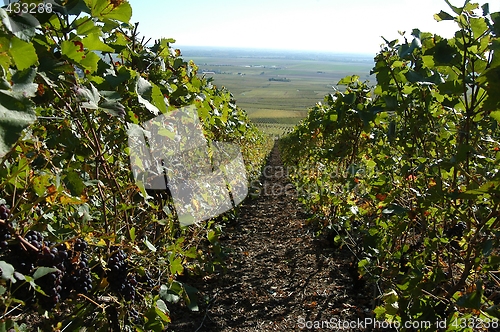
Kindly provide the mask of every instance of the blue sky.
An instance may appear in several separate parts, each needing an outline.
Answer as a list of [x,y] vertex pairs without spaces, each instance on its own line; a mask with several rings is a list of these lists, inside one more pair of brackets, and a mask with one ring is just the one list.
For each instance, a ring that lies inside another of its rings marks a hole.
[[[258,0],[129,0],[133,9],[132,22],[139,22],[139,30],[143,36],[154,39],[165,38],[176,38],[176,46],[215,46],[304,50],[375,54],[379,49],[382,42],[381,35],[390,40],[398,38],[398,30],[410,32],[414,28],[439,34],[449,38],[456,29],[452,22],[436,22],[432,15],[442,10],[451,12],[444,0]],[[500,0],[490,0],[490,11],[500,11]],[[449,0],[453,5],[462,5],[464,0]],[[471,2],[485,3],[485,0]]]

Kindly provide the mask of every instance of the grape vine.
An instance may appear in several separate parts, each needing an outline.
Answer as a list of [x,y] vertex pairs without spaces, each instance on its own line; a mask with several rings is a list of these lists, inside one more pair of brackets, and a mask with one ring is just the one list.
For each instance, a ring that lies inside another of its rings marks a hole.
[[373,283],[376,293],[374,313],[377,319],[400,323],[416,321],[445,321],[449,330],[466,330],[467,326],[456,326],[457,319],[488,321],[500,316],[498,289],[500,202],[500,119],[498,85],[500,67],[498,42],[500,13],[490,13],[487,5],[481,7],[468,1],[463,7],[450,6],[452,15],[443,11],[435,15],[435,19],[454,21],[459,28],[451,39],[415,29],[409,35],[402,33],[403,41],[387,40],[375,58],[375,86],[354,76],[346,77],[338,83],[346,88],[331,94],[309,111],[308,117],[281,143],[283,159],[288,166],[303,203],[316,215],[316,222],[321,231],[330,234],[337,244],[348,246],[355,257],[359,275]]
[[234,143],[241,147],[250,182],[258,176],[272,142],[250,122],[245,112],[237,106],[230,92],[197,73],[197,66],[191,61],[184,61],[181,51],[172,47],[173,38],[150,42],[140,37],[138,25],[130,23],[132,9],[128,1],[94,0],[53,0],[49,10],[16,14],[14,6],[0,8],[0,67],[0,197],[4,198],[0,208],[0,304],[6,329],[18,327],[30,312],[41,312],[38,329],[44,330],[87,327],[96,330],[106,330],[137,326],[144,330],[162,331],[170,321],[168,307],[181,299],[193,310],[197,310],[196,290],[177,280],[180,275],[198,276],[213,273],[224,263],[218,238],[224,225],[236,212],[232,211],[198,226],[182,227],[172,207],[172,199],[167,192],[151,192],[134,182],[131,173],[127,129],[180,107],[195,105],[207,139]]

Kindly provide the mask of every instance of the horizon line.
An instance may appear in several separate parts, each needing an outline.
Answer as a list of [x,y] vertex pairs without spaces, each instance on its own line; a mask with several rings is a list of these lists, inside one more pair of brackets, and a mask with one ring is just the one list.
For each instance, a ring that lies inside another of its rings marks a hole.
[[372,53],[367,51],[362,52],[360,51],[345,51],[323,50],[318,50],[296,49],[275,48],[259,47],[241,46],[237,46],[199,45],[191,45],[171,44],[171,47],[180,49],[182,51],[183,48],[213,49],[239,50],[252,51],[257,51],[280,52],[291,52],[314,53],[334,54],[341,55],[356,55],[369,56],[374,57],[376,54],[376,52]]

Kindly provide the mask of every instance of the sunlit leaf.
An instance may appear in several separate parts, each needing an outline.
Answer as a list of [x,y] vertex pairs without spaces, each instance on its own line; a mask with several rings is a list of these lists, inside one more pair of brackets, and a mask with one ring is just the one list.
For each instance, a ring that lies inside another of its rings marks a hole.
[[492,111],[490,114],[491,117],[495,120],[499,122],[500,122],[500,111],[496,110],[498,111]]
[[157,250],[155,246],[146,238],[145,240],[144,238],[144,243],[149,250],[153,252],[156,252]]
[[75,61],[79,64],[85,57],[84,46],[81,40],[66,40],[61,43],[61,53],[66,56],[70,59]]
[[85,0],[85,2],[90,9],[92,16],[96,17],[102,20],[111,19],[117,20],[123,22],[128,23],[131,18],[132,14],[132,9],[128,1],[114,1],[112,2],[108,0]]
[[172,260],[169,260],[170,266],[170,272],[174,275],[178,274],[182,274],[184,270],[184,268],[182,264],[182,259],[179,257],[176,258]]
[[33,44],[24,41],[18,38],[13,38],[11,41],[11,47],[9,51],[16,66],[19,70],[23,70],[35,65],[38,63],[38,57],[35,50]]
[[110,52],[114,52],[114,49],[108,45],[103,42],[100,38],[98,33],[91,33],[86,36],[82,41],[83,45],[88,49],[94,51]]
[[454,20],[454,17],[451,15],[443,11],[440,11],[440,13],[434,15],[434,19],[439,22],[439,21],[446,20]]

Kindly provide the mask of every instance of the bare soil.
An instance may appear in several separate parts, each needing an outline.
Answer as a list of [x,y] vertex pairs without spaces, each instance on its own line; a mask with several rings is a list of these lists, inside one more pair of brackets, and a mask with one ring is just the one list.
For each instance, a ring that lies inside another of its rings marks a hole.
[[227,261],[227,271],[203,280],[189,280],[189,284],[199,289],[200,310],[194,313],[181,305],[171,309],[172,322],[167,331],[296,331],[305,330],[364,331],[373,329],[354,323],[372,317],[371,288],[358,280],[353,257],[347,248],[336,248],[327,237],[316,237],[307,217],[297,200],[296,193],[283,171],[279,151],[276,145],[270,156],[263,181],[261,193],[258,197],[244,202],[237,219],[225,227],[225,234],[222,245],[230,252]]

